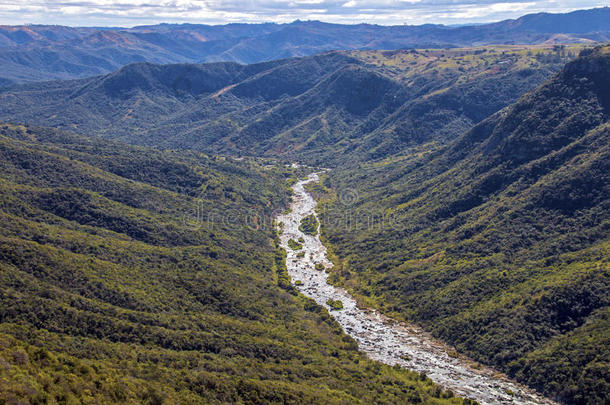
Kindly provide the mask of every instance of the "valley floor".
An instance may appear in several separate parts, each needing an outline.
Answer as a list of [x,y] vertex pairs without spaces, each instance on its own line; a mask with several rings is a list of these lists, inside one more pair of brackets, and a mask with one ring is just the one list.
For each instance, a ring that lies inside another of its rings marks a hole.
[[[326,250],[318,235],[307,235],[298,229],[302,219],[314,213],[316,202],[304,187],[307,183],[319,181],[317,174],[311,174],[308,178],[297,183],[293,187],[294,194],[290,212],[279,217],[277,222],[282,224],[281,245],[287,252],[286,262],[289,274],[301,292],[327,308],[347,333],[357,341],[360,349],[373,359],[391,365],[397,365],[423,373],[437,383],[461,396],[472,398],[483,404],[509,403],[514,404],[554,404],[551,400],[538,395],[531,390],[512,381],[494,370],[482,366],[455,354],[446,346],[434,340],[419,328],[392,320],[375,311],[357,307],[356,301],[344,290],[327,283],[327,272],[315,268],[321,264],[326,268],[333,266],[327,257]],[[333,309],[332,305],[338,301],[342,303],[343,309]],[[298,248],[297,239],[302,247]]]

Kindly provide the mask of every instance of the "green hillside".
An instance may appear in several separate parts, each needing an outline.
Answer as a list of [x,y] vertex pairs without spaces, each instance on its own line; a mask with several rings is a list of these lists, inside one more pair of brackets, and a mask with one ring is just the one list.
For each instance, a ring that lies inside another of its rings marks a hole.
[[519,96],[541,84],[577,54],[581,46],[498,46],[485,48],[426,50],[334,52],[303,58],[287,59],[245,66],[232,63],[157,65],[142,63],[128,65],[111,74],[73,81],[37,83],[0,89],[0,119],[48,126],[115,139],[139,145],[192,149],[215,154],[266,156],[328,167],[389,156],[414,145],[432,142],[443,143],[453,139],[485,118],[517,100]]
[[321,202],[321,231],[336,259],[332,280],[346,286],[364,301],[394,315],[417,322],[461,351],[500,369],[556,399],[571,404],[607,404],[610,390],[610,277],[610,47],[587,51],[544,85],[521,98],[516,104],[495,114],[445,146],[412,148],[409,154],[330,172],[314,190]]
[[264,167],[265,162],[213,158],[189,152],[157,151],[94,139],[50,129],[3,124],[0,128],[0,377],[0,403],[14,404],[137,403],[159,404],[226,403],[463,403],[421,375],[370,361],[357,352],[355,342],[345,335],[324,309],[295,292],[288,286],[283,254],[277,247],[269,218],[288,204],[287,179],[294,174],[290,169]]

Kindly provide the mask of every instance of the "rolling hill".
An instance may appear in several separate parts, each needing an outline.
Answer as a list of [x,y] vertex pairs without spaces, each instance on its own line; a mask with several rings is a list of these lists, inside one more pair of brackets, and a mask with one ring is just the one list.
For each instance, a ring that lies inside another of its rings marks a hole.
[[455,404],[470,403],[445,392],[422,375],[369,361],[326,311],[291,288],[271,220],[274,211],[285,209],[288,195],[286,181],[294,171],[251,160],[237,161],[184,152],[158,151],[80,136],[47,128],[1,124],[0,135],[0,403],[206,403],[410,403]]
[[313,190],[321,201],[321,231],[335,257],[333,280],[354,292],[363,301],[398,317],[414,320],[461,351],[502,370],[565,404],[596,404],[608,402],[609,382],[610,224],[610,46],[587,51],[543,85],[445,145],[412,149],[410,153],[375,162],[334,170]]
[[0,84],[59,79],[72,79],[112,72],[129,63],[146,62],[163,64],[174,63],[193,63],[227,61],[249,64],[284,58],[307,56],[332,50],[348,50],[464,47],[497,44],[522,44],[567,43],[606,41],[610,39],[610,9],[606,7],[563,14],[542,13],[523,16],[519,19],[474,26],[451,27],[430,24],[418,26],[382,26],[366,24],[352,25],[329,24],[316,21],[298,21],[288,24],[233,24],[214,26],[191,24],[165,24],[127,28],[96,28],[37,25],[0,27]]
[[448,142],[480,121],[516,100],[520,95],[538,86],[577,54],[580,47],[540,47],[509,46],[444,50],[376,51],[334,52],[303,58],[287,59],[250,65],[230,63],[159,65],[145,63],[129,65],[111,74],[80,80],[37,83],[10,87],[0,91],[0,120],[49,126],[120,140],[129,143],[167,148],[183,148],[218,154],[266,156],[329,166],[384,157],[414,145]]

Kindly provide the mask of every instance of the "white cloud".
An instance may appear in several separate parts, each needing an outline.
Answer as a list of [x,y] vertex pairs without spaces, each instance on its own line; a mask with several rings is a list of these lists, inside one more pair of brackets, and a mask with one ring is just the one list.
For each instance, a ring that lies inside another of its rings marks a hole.
[[329,22],[348,23],[404,24],[443,23],[447,24],[485,22],[517,17],[524,14],[543,11],[554,12],[564,12],[607,5],[607,0],[545,0],[541,1],[507,0],[498,1],[490,0],[477,1],[473,0],[0,0],[0,24],[41,23],[45,24],[129,26],[165,22],[183,22],[217,24],[232,22],[289,22],[296,19],[315,19]]

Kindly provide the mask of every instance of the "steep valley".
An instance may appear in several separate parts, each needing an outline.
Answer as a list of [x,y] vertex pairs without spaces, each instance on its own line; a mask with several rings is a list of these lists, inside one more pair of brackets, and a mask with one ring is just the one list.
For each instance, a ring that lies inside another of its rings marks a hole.
[[222,404],[227,403],[405,403],[460,404],[464,402],[417,373],[368,360],[323,308],[298,293],[290,285],[271,219],[288,205],[287,178],[301,174],[290,169],[265,167],[265,162],[233,160],[185,152],[160,151],[105,141],[47,128],[1,124],[0,133],[0,403]]
[[311,189],[321,202],[319,211],[322,234],[335,263],[329,280],[344,286],[366,304],[399,318],[413,321],[477,360],[495,366],[563,403],[605,403],[608,391],[608,330],[609,271],[610,128],[608,121],[610,114],[610,48],[600,47],[566,66],[558,75],[508,108],[493,115],[445,146],[336,170],[323,177],[322,184]]
[[[236,403],[419,404],[527,403],[600,404],[610,402],[610,46],[538,44],[477,46],[445,49],[348,50],[243,65],[233,62],[175,64],[131,63],[111,73],[80,79],[8,85],[0,89],[0,288],[0,403]],[[73,41],[81,30],[62,33]],[[257,26],[226,29],[259,30]]]
[[[278,217],[282,245],[287,252],[286,262],[288,271],[298,289],[305,295],[312,298],[320,305],[324,305],[347,333],[358,342],[359,349],[375,360],[391,365],[396,365],[423,373],[442,386],[461,396],[474,399],[481,404],[509,403],[514,404],[543,404],[552,405],[554,402],[537,394],[531,390],[517,384],[493,370],[482,366],[456,354],[454,350],[431,338],[427,333],[411,324],[405,324],[384,316],[369,308],[359,306],[352,296],[344,290],[327,283],[327,272],[334,264],[327,258],[327,252],[318,235],[305,234],[298,226],[309,215],[315,215],[315,202],[311,195],[305,190],[305,186],[319,182],[319,176],[315,172],[293,186],[294,194],[290,212]],[[301,248],[294,250],[291,246],[290,240],[301,240]]]

